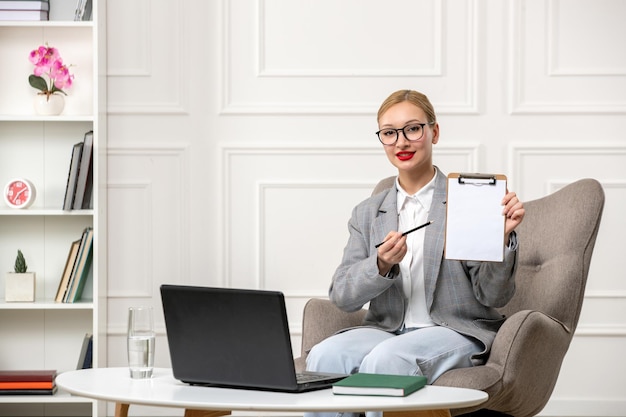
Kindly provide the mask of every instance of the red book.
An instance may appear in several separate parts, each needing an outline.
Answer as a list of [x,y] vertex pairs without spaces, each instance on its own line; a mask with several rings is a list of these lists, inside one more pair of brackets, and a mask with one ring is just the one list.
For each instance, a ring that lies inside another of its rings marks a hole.
[[54,386],[54,382],[50,381],[44,382],[46,381],[41,382],[37,381],[31,382],[25,381],[23,382],[0,382],[0,390],[13,389],[52,389]]
[[19,382],[47,382],[52,383],[57,375],[57,370],[0,370],[0,383],[4,383],[8,382],[12,383]]

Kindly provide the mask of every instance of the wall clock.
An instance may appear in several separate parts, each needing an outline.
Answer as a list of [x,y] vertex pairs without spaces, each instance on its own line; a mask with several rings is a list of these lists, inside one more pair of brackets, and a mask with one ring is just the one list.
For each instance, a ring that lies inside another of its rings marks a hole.
[[17,178],[9,181],[6,185],[4,191],[4,199],[7,205],[12,208],[27,208],[34,202],[36,195],[36,190],[33,184],[26,179],[21,178]]

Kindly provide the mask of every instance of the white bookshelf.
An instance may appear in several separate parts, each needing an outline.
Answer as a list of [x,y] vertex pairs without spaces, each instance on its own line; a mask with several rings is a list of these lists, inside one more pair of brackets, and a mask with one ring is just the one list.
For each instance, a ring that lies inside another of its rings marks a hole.
[[[105,8],[104,1],[93,0],[92,21],[73,22],[77,0],[50,0],[50,21],[36,22],[0,21],[0,57],[3,67],[0,83],[0,190],[11,178],[22,177],[29,179],[37,190],[36,200],[27,210],[11,209],[1,200],[0,207],[0,369],[55,369],[60,372],[76,369],[84,334],[94,334],[93,366],[104,366],[106,359],[106,158]],[[46,43],[57,48],[76,79],[65,98],[65,109],[61,116],[37,116],[32,103],[37,91],[27,83],[34,66],[27,60],[30,51]],[[64,416],[105,414],[104,404],[70,395],[59,390],[54,396],[0,396],[0,416],[27,416],[31,415]],[[94,240],[92,270],[80,302],[69,304],[53,302],[71,243],[79,238],[87,225],[94,227]],[[94,130],[93,179],[93,209],[66,211],[62,209],[72,148],[90,130]],[[5,272],[12,271],[17,249],[23,250],[30,272],[36,272],[36,300],[32,303],[5,302]]]

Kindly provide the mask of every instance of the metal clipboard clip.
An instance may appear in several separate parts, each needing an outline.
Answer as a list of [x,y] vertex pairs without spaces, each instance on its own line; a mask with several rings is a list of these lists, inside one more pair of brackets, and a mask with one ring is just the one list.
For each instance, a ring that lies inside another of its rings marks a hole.
[[495,175],[487,174],[471,174],[463,173],[458,175],[458,183],[463,185],[467,184],[478,185],[496,185],[497,180]]

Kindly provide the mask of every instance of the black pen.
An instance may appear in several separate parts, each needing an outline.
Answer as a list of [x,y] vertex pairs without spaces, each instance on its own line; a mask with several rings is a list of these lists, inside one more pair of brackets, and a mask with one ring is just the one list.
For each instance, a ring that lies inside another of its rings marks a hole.
[[[411,233],[427,226],[434,222],[431,220],[421,225],[407,231],[403,232],[401,236],[405,236]],[[374,246],[377,248],[379,247],[387,241],[384,241],[380,243]]]

